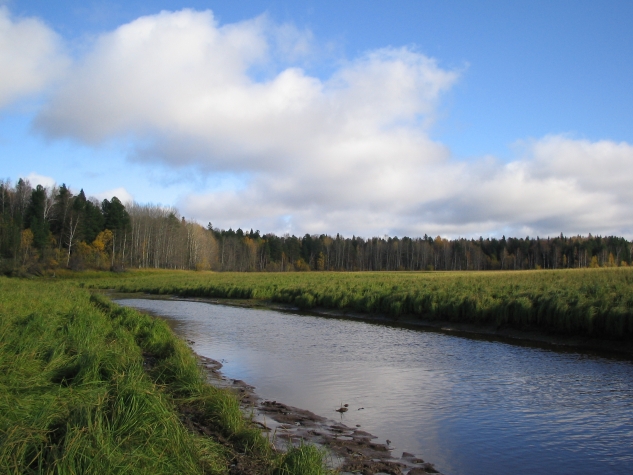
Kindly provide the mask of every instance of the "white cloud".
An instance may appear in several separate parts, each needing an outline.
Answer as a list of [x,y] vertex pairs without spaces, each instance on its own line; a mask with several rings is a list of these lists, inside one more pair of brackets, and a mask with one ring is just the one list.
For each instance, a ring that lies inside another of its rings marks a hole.
[[287,222],[278,219],[283,216],[292,216],[290,232],[304,233],[335,232],[368,236],[387,234],[473,236],[503,233],[514,236],[600,233],[633,237],[633,145],[604,141],[595,143],[558,136],[550,136],[528,144],[523,157],[509,163],[489,159],[468,163],[459,163],[446,159],[435,164],[402,168],[373,179],[360,172],[358,182],[352,174],[334,178],[334,187],[317,179],[313,184],[287,176],[285,184],[271,176],[254,180],[245,191],[188,195],[178,204],[186,214],[229,227],[247,226],[263,229],[287,229]]
[[56,182],[54,178],[46,176],[40,175],[32,171],[28,176],[24,177],[25,180],[28,180],[32,187],[37,187],[35,186],[40,185],[45,188],[51,188],[55,186]]
[[7,8],[0,5],[0,109],[11,103],[28,95],[40,92],[54,80],[60,77],[69,62],[62,50],[61,41],[55,33],[38,19],[30,18],[12,19]]
[[134,202],[133,196],[123,187],[119,187],[117,188],[100,192],[90,195],[100,201],[107,199],[110,200],[114,197],[116,197],[124,204],[129,204]]
[[220,27],[211,13],[186,10],[143,17],[98,38],[93,48],[73,67],[67,81],[58,88],[37,119],[37,126],[51,137],[71,137],[96,146],[111,139],[132,137],[139,144],[132,158],[150,165],[159,162],[174,167],[193,166],[202,173],[244,177],[238,190],[223,189],[184,196],[178,204],[183,215],[225,227],[255,227],[263,231],[338,232],[361,235],[408,234],[479,235],[504,231],[508,234],[609,233],[633,235],[633,212],[629,211],[633,186],[633,146],[623,143],[582,141],[554,135],[523,144],[524,155],[507,164],[488,157],[469,162],[454,161],[448,148],[428,136],[442,95],[458,80],[458,73],[441,68],[436,61],[408,48],[385,48],[344,63],[327,80],[312,76],[299,67],[282,67],[265,79],[257,78],[252,71],[278,67],[280,54],[289,62],[311,50],[312,35],[287,25],[275,25],[264,17]]
[[633,210],[630,205],[633,193],[633,145],[603,141],[594,143],[584,140],[575,140],[559,135],[547,137],[525,144],[524,156],[506,164],[490,161],[475,162],[464,166],[454,182],[450,186],[451,192],[446,198],[437,202],[425,202],[420,208],[429,222],[437,224],[439,229],[451,234],[467,234],[492,232],[505,229],[514,234],[521,232],[545,235],[586,233],[618,234],[633,235]]

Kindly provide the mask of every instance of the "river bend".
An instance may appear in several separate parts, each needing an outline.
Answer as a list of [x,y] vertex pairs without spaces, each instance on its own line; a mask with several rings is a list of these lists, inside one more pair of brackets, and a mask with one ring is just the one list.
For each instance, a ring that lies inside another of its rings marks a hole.
[[396,458],[404,451],[419,455],[449,475],[530,474],[571,475],[603,473],[629,475],[633,472],[633,364],[629,360],[504,343],[357,321],[224,306],[189,301],[126,299],[119,303],[165,316],[179,335],[192,341],[195,352],[222,362],[224,375],[251,383],[261,397],[309,410],[332,419],[341,418],[335,409],[348,403],[350,410],[342,416],[344,423],[374,433],[381,443],[390,438]]

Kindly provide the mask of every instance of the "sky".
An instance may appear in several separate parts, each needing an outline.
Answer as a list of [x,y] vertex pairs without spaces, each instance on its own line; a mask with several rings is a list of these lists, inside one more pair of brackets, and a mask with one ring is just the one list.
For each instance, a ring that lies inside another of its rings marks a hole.
[[75,194],[82,188],[90,196],[177,208],[185,218],[225,229],[238,227],[282,234],[324,233],[362,236],[525,237],[588,234],[633,237],[633,28],[633,2],[627,1],[390,1],[148,1],[0,0],[0,179],[28,178],[33,185],[67,184]]

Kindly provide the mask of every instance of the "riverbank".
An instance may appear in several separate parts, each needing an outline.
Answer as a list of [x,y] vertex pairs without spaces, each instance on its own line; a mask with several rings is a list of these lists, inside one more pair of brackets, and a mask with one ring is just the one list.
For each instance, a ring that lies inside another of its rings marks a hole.
[[262,431],[266,432],[280,450],[286,450],[290,447],[307,442],[327,449],[331,467],[343,474],[360,473],[367,475],[373,475],[377,473],[387,473],[393,475],[410,475],[439,474],[432,464],[413,454],[406,453],[398,460],[392,456],[392,446],[375,442],[376,437],[358,427],[349,427],[342,422],[343,414],[349,410],[364,409],[341,405],[337,412],[341,415],[339,422],[315,414],[309,411],[290,406],[278,401],[263,400],[257,394],[254,387],[243,381],[228,378],[221,373],[222,363],[207,357],[198,355],[198,360],[207,373],[209,382],[217,387],[233,391],[239,397],[243,412],[253,415],[253,420],[258,424]]
[[296,307],[303,311],[324,310],[379,317],[383,315],[393,319],[410,318],[424,322],[447,322],[501,330],[512,329],[524,332],[535,332],[563,337],[633,343],[633,268],[600,268],[593,269],[475,272],[379,272],[239,273],[149,270],[129,271],[117,274],[107,273],[71,274],[70,278],[89,288],[200,298],[267,301],[271,303]]
[[222,361],[224,374],[255,386],[260,397],[298,407],[339,422],[338,408],[348,403],[341,422],[379,437],[371,442],[392,441],[392,455],[399,459],[403,450],[436,464],[442,472],[459,474],[514,473],[527,475],[547,467],[549,473],[563,474],[573,469],[626,474],[630,456],[631,386],[633,379],[631,360],[615,357],[605,358],[582,351],[552,351],[533,346],[494,342],[487,338],[465,338],[434,331],[416,331],[388,325],[251,308],[175,299],[165,300],[136,298],[122,304],[163,315],[181,337],[196,341],[192,346],[199,354]]
[[128,293],[105,290],[106,294],[112,298],[129,298],[134,297],[156,299],[174,299],[188,301],[194,301],[245,308],[266,309],[289,313],[311,315],[329,318],[337,318],[357,320],[391,326],[439,332],[452,335],[506,342],[511,344],[535,346],[557,350],[582,351],[594,352],[604,356],[615,355],[633,358],[633,346],[632,342],[577,336],[568,336],[530,330],[522,330],[510,327],[498,327],[494,325],[482,325],[439,320],[424,319],[414,315],[403,315],[395,317],[384,314],[369,314],[345,310],[314,307],[308,310],[302,309],[295,305],[257,299],[197,298],[144,293]]
[[10,474],[34,473],[131,474],[204,474],[223,475],[328,474],[321,453],[313,446],[294,447],[284,453],[276,451],[255,424],[242,414],[238,401],[230,391],[219,389],[207,383],[191,350],[172,332],[164,321],[128,308],[119,307],[102,296],[94,295],[70,283],[40,279],[25,280],[0,277],[0,472]]
[[[387,443],[378,443],[375,436],[363,430],[359,426],[349,427],[343,423],[344,414],[349,410],[354,411],[363,409],[341,404],[340,408],[333,410],[340,416],[340,421],[335,421],[307,410],[294,407],[275,400],[271,401],[260,398],[254,387],[243,381],[227,378],[221,371],[222,363],[207,357],[196,354],[199,365],[204,371],[210,384],[217,388],[231,392],[239,400],[242,412],[262,430],[277,449],[281,452],[302,447],[304,443],[313,444],[326,450],[330,468],[345,474],[358,473],[373,475],[377,473],[387,473],[393,475],[412,475],[439,474],[434,465],[411,453],[403,453],[399,459],[392,455],[393,448]],[[209,427],[197,417],[195,411],[186,411],[185,420],[191,429],[200,433],[209,433]],[[130,294],[109,294],[108,298],[116,299],[138,297]],[[160,313],[148,312],[152,316],[161,317]],[[194,345],[194,341],[186,340],[187,344]],[[159,297],[153,300],[167,300]]]
[[[432,320],[419,318],[411,315],[405,315],[394,318],[387,315],[370,315],[352,312],[335,311],[324,308],[314,308],[308,313],[324,317],[353,319],[413,329],[423,329],[429,331],[436,331],[457,336],[464,336],[470,338],[480,338],[520,345],[527,345],[553,349],[574,351],[578,350],[596,352],[604,355],[615,354],[620,356],[627,355],[633,358],[633,346],[631,342],[576,336],[565,336],[531,330],[522,330],[506,326],[498,327],[494,325],[481,325],[448,321],[449,320]],[[269,307],[282,311],[301,312],[298,307],[282,310],[273,305]],[[226,305],[238,305],[234,301]]]

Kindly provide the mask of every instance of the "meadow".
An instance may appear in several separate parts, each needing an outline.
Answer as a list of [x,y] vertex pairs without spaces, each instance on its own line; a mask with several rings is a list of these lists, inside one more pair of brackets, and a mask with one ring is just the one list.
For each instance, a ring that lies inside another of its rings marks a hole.
[[72,277],[78,284],[89,288],[112,289],[121,292],[139,292],[187,297],[250,299],[294,305],[304,310],[319,308],[387,315],[393,318],[404,316],[434,321],[447,321],[525,330],[537,330],[554,334],[583,336],[605,339],[629,340],[633,338],[633,268],[598,268],[585,269],[479,272],[359,272],[225,273],[187,271],[143,270],[115,274],[93,273],[77,274]]
[[0,474],[226,474],[230,473],[295,474],[326,474],[322,453],[315,446],[304,445],[284,453],[275,452],[271,444],[241,411],[238,400],[231,392],[212,387],[207,383],[194,355],[184,342],[177,338],[162,320],[113,304],[105,298],[80,288],[71,281],[56,279],[11,279],[0,276]]

